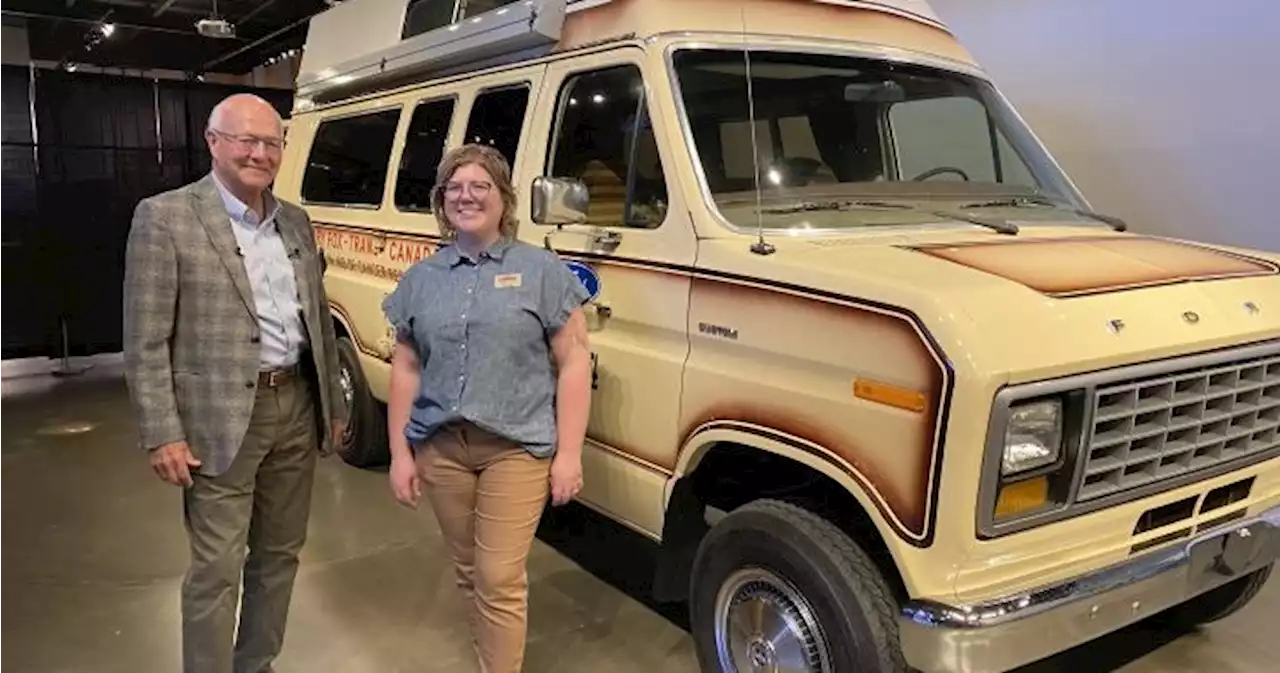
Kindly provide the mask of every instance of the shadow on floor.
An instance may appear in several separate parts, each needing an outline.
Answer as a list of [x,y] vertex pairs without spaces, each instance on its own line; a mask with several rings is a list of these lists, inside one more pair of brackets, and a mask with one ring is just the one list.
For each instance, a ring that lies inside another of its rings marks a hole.
[[538,539],[565,556],[588,572],[657,613],[682,630],[688,631],[688,616],[683,604],[658,602],[653,598],[651,589],[658,556],[658,546],[653,542],[601,515],[579,504],[572,503],[560,508],[547,507],[537,533]]

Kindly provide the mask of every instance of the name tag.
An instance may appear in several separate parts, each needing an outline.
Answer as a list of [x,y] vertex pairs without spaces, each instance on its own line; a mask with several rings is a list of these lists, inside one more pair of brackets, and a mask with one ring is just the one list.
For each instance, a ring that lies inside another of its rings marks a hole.
[[513,273],[509,274],[500,274],[494,277],[494,288],[517,288],[521,286],[522,282],[522,274],[518,273]]

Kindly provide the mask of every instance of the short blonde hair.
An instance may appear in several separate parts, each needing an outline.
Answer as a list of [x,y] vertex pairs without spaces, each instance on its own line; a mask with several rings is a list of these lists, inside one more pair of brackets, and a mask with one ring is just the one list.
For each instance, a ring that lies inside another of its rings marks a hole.
[[503,211],[499,224],[499,231],[504,238],[511,239],[516,236],[518,225],[516,216],[517,198],[511,175],[509,163],[497,149],[485,144],[466,144],[449,151],[441,160],[437,169],[436,184],[431,197],[431,206],[444,240],[453,240],[456,236],[456,228],[448,219],[443,206],[445,186],[457,170],[466,165],[476,164],[488,173],[500,195]]

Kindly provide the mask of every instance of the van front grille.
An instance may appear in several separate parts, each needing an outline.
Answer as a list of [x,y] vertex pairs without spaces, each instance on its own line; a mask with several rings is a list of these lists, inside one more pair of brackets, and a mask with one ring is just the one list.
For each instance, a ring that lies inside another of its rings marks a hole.
[[1075,501],[1084,502],[1280,448],[1280,355],[1269,355],[1164,373],[1118,383],[1098,386],[1093,392],[1093,423],[1086,440],[1082,482]]

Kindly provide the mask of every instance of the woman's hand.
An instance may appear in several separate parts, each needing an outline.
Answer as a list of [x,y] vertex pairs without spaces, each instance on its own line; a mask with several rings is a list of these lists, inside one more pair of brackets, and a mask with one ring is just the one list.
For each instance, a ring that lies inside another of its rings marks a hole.
[[397,501],[403,505],[412,508],[417,508],[421,498],[421,481],[415,461],[411,458],[396,456],[392,460],[389,472],[389,479],[392,491]]
[[583,486],[582,468],[580,455],[575,455],[568,453],[559,453],[553,458],[550,473],[550,487],[552,504],[556,506],[564,505],[577,495]]
[[576,496],[583,486],[581,452],[589,414],[591,388],[591,362],[587,339],[587,327],[582,308],[574,308],[566,323],[552,338],[551,343],[558,371],[556,407],[557,448],[550,472],[551,497],[553,505],[563,505]]
[[421,485],[413,450],[410,446],[404,432],[409,421],[411,408],[419,387],[420,375],[419,362],[416,348],[402,336],[398,336],[392,358],[388,400],[387,429],[392,460],[389,472],[389,482],[396,500],[407,507],[416,508],[421,498]]

